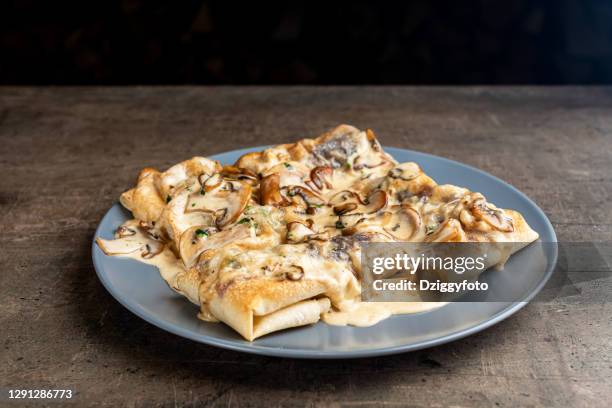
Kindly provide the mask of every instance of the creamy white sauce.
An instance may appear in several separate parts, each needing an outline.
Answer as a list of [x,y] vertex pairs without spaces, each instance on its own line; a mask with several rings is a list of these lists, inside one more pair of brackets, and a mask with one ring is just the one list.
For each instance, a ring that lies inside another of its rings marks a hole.
[[138,251],[128,254],[122,256],[136,260],[143,263],[157,267],[161,276],[172,288],[176,290],[175,282],[178,275],[185,272],[185,269],[181,261],[177,259],[172,251],[165,247],[162,252],[148,259],[142,257]]
[[[322,320],[330,325],[366,327],[371,326],[393,315],[419,313],[438,308],[445,304],[441,302],[366,302],[352,301],[359,293],[359,284],[354,279],[349,271],[345,270],[336,263],[305,256],[300,249],[304,246],[285,246],[284,254],[290,258],[285,261],[299,263],[305,266],[307,278],[324,282],[330,289],[330,295],[342,309],[329,312],[322,315]],[[184,295],[179,289],[176,282],[177,278],[186,271],[182,263],[167,247],[162,252],[151,258],[143,258],[138,250],[129,254],[115,255],[138,261],[156,267],[162,277],[172,289]],[[269,250],[263,250],[249,257],[252,263],[248,267],[260,267],[269,263],[274,256],[273,251]],[[209,313],[200,313],[197,317],[203,320],[214,322],[218,320]],[[237,276],[242,275],[249,272],[236,270],[232,272]],[[226,279],[231,272],[225,270]],[[196,305],[200,304],[191,299]]]
[[343,326],[350,325],[360,327],[366,327],[374,325],[383,320],[393,315],[404,314],[410,314],[423,312],[438,308],[446,304],[443,302],[361,302],[356,304],[352,310],[346,311],[332,311],[322,315],[322,320],[330,325]]

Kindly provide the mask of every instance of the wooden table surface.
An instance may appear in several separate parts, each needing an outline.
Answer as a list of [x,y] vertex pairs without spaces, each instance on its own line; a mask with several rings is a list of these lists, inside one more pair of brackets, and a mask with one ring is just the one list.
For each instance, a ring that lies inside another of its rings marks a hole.
[[95,276],[90,254],[92,236],[99,220],[145,165],[164,168],[185,158],[256,145],[274,144],[316,135],[342,122],[374,129],[384,145],[415,149],[468,163],[504,179],[530,196],[549,216],[561,241],[612,241],[612,88],[485,87],[425,88],[389,87],[224,87],[25,88],[0,88],[0,248],[0,332],[1,348],[0,387],[39,388],[75,388],[79,405],[180,406],[186,405],[347,406],[608,406],[612,398],[611,321],[610,284],[599,280],[582,283],[579,294],[532,303],[504,322],[468,338],[426,350],[382,358],[342,361],[304,361],[254,356],[210,347],[166,333],[131,314],[108,294]]

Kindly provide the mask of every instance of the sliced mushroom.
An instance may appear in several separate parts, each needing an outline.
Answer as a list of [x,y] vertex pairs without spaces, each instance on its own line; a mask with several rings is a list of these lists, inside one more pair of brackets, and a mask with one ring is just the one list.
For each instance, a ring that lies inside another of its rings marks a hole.
[[95,238],[98,245],[106,255],[125,255],[133,253],[141,249],[146,244],[146,240],[141,237],[135,236],[111,240],[107,240],[100,238]]
[[218,232],[213,229],[196,226],[190,228],[183,232],[180,238],[179,247],[179,253],[184,264],[188,268],[192,267],[197,261],[200,255],[206,251],[219,248],[223,246],[228,245],[238,240],[250,237],[250,227],[245,224],[240,224],[230,229]]
[[339,205],[333,207],[334,213],[337,215],[343,215],[351,212],[357,209],[358,208],[358,204],[354,202],[350,202]]
[[139,221],[138,225],[141,230],[147,231],[153,229],[155,225],[155,222],[153,222]]
[[121,226],[117,231],[130,231],[128,235],[112,240],[108,240],[97,238],[96,242],[106,255],[127,255],[141,250],[143,258],[150,258],[161,252],[164,248],[164,244],[150,238],[146,231],[136,227],[136,222],[130,221],[128,225]]
[[147,237],[157,241],[159,241],[162,239],[160,233],[159,229],[155,230],[155,222],[150,222],[140,221],[139,224],[139,228]]
[[223,221],[227,216],[228,214],[228,208],[226,207],[227,208],[222,208],[216,211],[215,211],[214,215],[215,221],[215,225],[218,225],[220,228]]
[[332,196],[329,200],[329,204],[333,206],[343,205],[350,202],[358,204],[364,204],[360,196],[356,192],[349,190],[342,190]]
[[256,184],[258,180],[258,176],[251,170],[234,166],[224,166],[222,172],[223,176],[229,179],[239,180],[243,180],[251,184]]
[[373,150],[378,152],[381,151],[381,146],[374,133],[372,129],[366,129],[366,137],[370,144]]
[[280,175],[277,173],[273,173],[263,178],[260,185],[260,189],[261,201],[263,205],[284,206],[289,205],[289,201],[281,194],[280,185]]
[[314,206],[310,206],[306,208],[306,214],[310,215],[314,215],[319,211],[320,210],[318,209],[322,207],[318,205]]
[[330,181],[333,175],[333,168],[330,166],[319,166],[312,169],[310,173],[310,178],[313,184],[320,190],[325,189],[323,188],[331,189],[332,185]]
[[479,198],[474,201],[471,206],[470,209],[473,215],[477,218],[484,221],[488,224],[500,231],[505,232],[510,232],[514,231],[513,223],[511,218],[504,215],[503,211],[489,206],[484,198]]
[[126,226],[121,226],[116,230],[115,234],[116,238],[122,238],[135,235],[137,231],[134,228]]
[[284,275],[287,280],[293,281],[297,281],[301,280],[304,276],[304,269],[300,266],[296,265],[292,265],[285,271]]
[[232,187],[222,187],[203,195],[197,192],[189,196],[185,210],[187,212],[202,211],[214,214],[216,226],[222,228],[236,221],[247,205],[251,197],[252,188],[250,184],[238,181],[229,182],[225,180],[225,184],[231,183]]
[[164,244],[160,242],[156,241],[151,241],[153,242],[146,243],[143,248],[141,252],[141,256],[145,259],[149,259],[157,255],[162,252],[164,248]]
[[[299,197],[303,200],[307,207],[316,206],[320,206],[326,204],[326,202],[323,198],[316,194],[311,190],[305,187],[299,186],[288,186],[286,189],[286,194],[290,197]],[[295,198],[292,202],[296,203]]]
[[[191,193],[186,189],[178,194],[169,204],[164,214],[164,230],[171,240],[175,240],[176,247],[183,231],[195,225],[204,225],[208,227],[215,225],[215,218],[214,213],[201,210],[193,211],[197,208],[192,204],[198,204],[195,200],[188,205]],[[214,193],[209,193],[213,195]]]
[[383,228],[384,225],[388,225],[393,215],[390,211],[382,211],[370,217],[364,217],[360,214],[355,214],[341,217],[342,222],[347,226],[342,231],[342,235],[351,235],[362,232],[372,232],[387,233]]
[[373,169],[389,163],[388,161],[383,159],[377,162],[373,163],[368,163],[362,156],[358,155],[359,156],[356,156],[353,162],[353,168],[356,170],[361,170],[365,168],[369,169]]
[[361,227],[365,226],[367,221],[367,218],[363,217],[361,217],[351,225],[350,226],[346,226],[342,221],[340,221],[344,226],[344,228],[342,228],[342,235],[353,235],[359,232]]
[[232,197],[232,201],[230,201],[228,206],[222,210],[222,216],[216,216],[216,224],[220,229],[236,221],[242,213],[247,205],[251,195],[251,190],[250,186],[247,188],[243,188],[239,190],[240,194]]
[[304,224],[300,222],[295,221],[287,224],[287,241],[291,243],[298,243],[303,242],[310,236],[314,234],[314,231]]
[[233,181],[229,181],[225,180],[221,185],[220,189],[233,192],[238,190],[239,186],[238,188]]
[[417,210],[410,206],[406,205],[402,205],[396,213],[394,213],[389,222],[385,225],[384,230],[398,240],[405,241],[409,240],[421,229],[422,223],[421,217]]
[[213,174],[209,174],[204,172],[204,173],[199,174],[197,177],[198,183],[203,187],[205,183],[205,181],[211,177],[214,173]]
[[330,203],[335,206],[333,208],[335,213],[340,216],[353,215],[365,215],[375,213],[385,208],[388,202],[388,196],[386,192],[382,190],[376,190],[370,194],[365,201],[361,200],[358,194],[349,190],[345,190],[336,194],[330,199]]
[[385,208],[388,202],[388,196],[386,192],[382,190],[376,190],[369,195],[366,201],[366,207],[364,213],[369,214],[374,213],[380,210]]
[[388,173],[388,177],[396,179],[400,179],[406,181],[410,181],[415,179],[421,175],[422,171],[416,163],[410,162],[400,164],[392,169]]
[[223,181],[223,177],[220,173],[216,173],[211,176],[206,178],[206,175],[204,174],[199,177],[199,181],[204,191],[207,192],[211,191],[221,185]]

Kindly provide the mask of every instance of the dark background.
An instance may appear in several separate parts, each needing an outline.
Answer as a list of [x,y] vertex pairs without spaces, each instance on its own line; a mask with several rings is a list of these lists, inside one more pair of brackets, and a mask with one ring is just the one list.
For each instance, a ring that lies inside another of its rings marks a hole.
[[612,0],[545,0],[366,1],[176,1],[172,2],[131,0],[98,2],[82,0],[73,2],[53,1],[4,1],[0,7],[0,83],[5,84],[581,84],[612,83]]

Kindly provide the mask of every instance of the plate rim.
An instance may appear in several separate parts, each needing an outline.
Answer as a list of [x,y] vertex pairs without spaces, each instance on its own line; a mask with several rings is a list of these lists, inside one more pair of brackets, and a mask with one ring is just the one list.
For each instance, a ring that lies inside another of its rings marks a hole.
[[[208,345],[245,353],[276,357],[306,359],[342,359],[376,357],[402,353],[419,350],[440,345],[461,339],[484,330],[510,317],[529,303],[541,290],[548,281],[557,264],[558,258],[558,248],[555,244],[551,260],[542,280],[538,284],[522,301],[512,302],[505,308],[490,317],[485,321],[468,328],[458,330],[443,336],[413,343],[387,347],[346,351],[333,351],[286,349],[278,347],[262,346],[252,343],[240,343],[235,340],[221,339],[204,334],[198,334],[160,319],[155,319],[143,310],[137,304],[129,302],[120,295],[102,271],[103,269],[97,254],[101,252],[95,241],[100,234],[102,226],[115,207],[123,208],[116,200],[99,222],[92,239],[92,260],[98,279],[115,300],[132,313],[154,326],[171,333],[194,341]],[[476,172],[508,187],[530,205],[544,222],[548,234],[552,242],[557,243],[556,233],[552,224],[542,209],[530,198],[511,184],[483,170],[461,162],[432,154],[398,147],[388,146],[383,149],[394,157],[393,152],[407,152],[411,154],[445,162],[452,165],[463,167]],[[271,146],[263,145],[216,153],[206,157],[217,160],[215,156],[230,154],[239,156],[245,153],[261,150]]]

